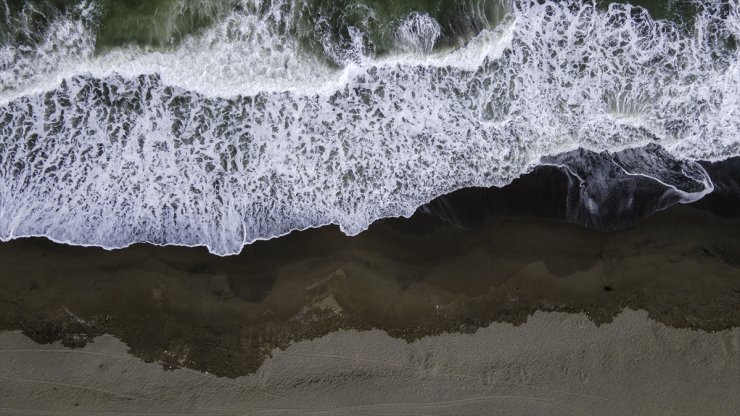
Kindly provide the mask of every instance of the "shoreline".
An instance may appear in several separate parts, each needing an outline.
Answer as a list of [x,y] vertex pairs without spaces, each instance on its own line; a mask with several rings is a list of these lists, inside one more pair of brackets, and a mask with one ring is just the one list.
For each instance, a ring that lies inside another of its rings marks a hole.
[[[410,216],[388,217],[375,220],[364,230],[357,234],[342,233],[347,237],[355,237],[384,222],[436,224],[442,222],[459,228],[473,228],[479,226],[492,217],[539,218],[554,219],[602,231],[616,231],[628,228],[658,212],[680,205],[694,207],[724,218],[740,219],[740,181],[732,174],[740,168],[740,156],[730,157],[720,161],[688,161],[701,167],[711,187],[693,202],[681,202],[681,192],[672,185],[664,183],[658,178],[628,172],[620,167],[622,178],[610,178],[616,185],[603,187],[605,172],[596,170],[591,176],[575,173],[569,164],[585,154],[603,164],[614,163],[613,158],[621,153],[597,152],[580,149],[552,157],[501,187],[464,187],[434,198],[416,208]],[[338,224],[331,223],[294,229],[272,237],[259,238],[243,245],[238,253],[223,254],[214,252],[208,244],[160,243],[152,241],[135,241],[122,246],[108,246],[97,244],[83,244],[43,234],[0,237],[0,244],[27,239],[45,239],[57,244],[83,248],[98,248],[108,251],[124,250],[139,245],[196,249],[206,249],[210,254],[225,258],[239,255],[255,244],[285,238],[293,234],[334,227],[342,227]],[[655,147],[648,146],[630,151],[644,152],[656,151]],[[613,205],[625,204],[629,207],[614,210]],[[586,172],[591,160],[578,168]],[[588,190],[593,185],[596,191]]]
[[671,327],[717,331],[740,327],[740,221],[724,219],[691,207],[677,206],[656,214],[627,229],[606,233],[550,219],[491,217],[481,227],[461,228],[428,216],[379,223],[357,237],[346,237],[335,227],[311,230],[259,243],[240,255],[226,258],[214,256],[201,249],[139,245],[116,251],[58,245],[40,239],[22,240],[0,244],[0,258],[7,272],[0,282],[0,330],[21,330],[40,344],[61,341],[68,347],[82,347],[102,334],[114,334],[130,346],[132,355],[170,367],[184,367],[232,378],[257,371],[273,350],[304,339],[313,339],[344,329],[381,329],[393,337],[409,341],[445,333],[471,333],[494,322],[523,323],[536,311],[584,313],[597,324],[607,324],[626,308],[647,311],[652,319]]

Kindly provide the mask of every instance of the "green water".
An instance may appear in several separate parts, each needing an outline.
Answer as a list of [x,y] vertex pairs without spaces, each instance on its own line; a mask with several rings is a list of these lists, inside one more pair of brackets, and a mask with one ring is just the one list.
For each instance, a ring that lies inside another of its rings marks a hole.
[[329,33],[334,41],[349,40],[349,27],[357,27],[367,34],[367,41],[379,55],[391,49],[394,42],[394,31],[398,24],[413,11],[428,14],[440,24],[442,32],[437,45],[442,47],[459,44],[484,29],[496,26],[503,18],[506,11],[501,0],[472,0],[466,1],[448,0],[313,0],[304,2],[299,22],[299,31],[309,40],[317,41],[324,33],[315,29],[320,26],[320,17],[325,17],[327,21],[332,23],[329,28]]
[[[285,11],[293,13],[295,35],[311,48],[321,49],[321,39],[326,36],[339,43],[350,40],[349,27],[356,27],[366,34],[368,43],[374,51],[381,54],[389,50],[393,42],[394,29],[403,18],[413,11],[429,14],[440,23],[443,32],[438,45],[454,45],[486,28],[496,26],[506,12],[500,0],[296,0],[291,11],[287,6]],[[94,0],[98,11],[89,24],[94,25],[97,35],[97,49],[104,50],[127,44],[157,47],[174,46],[187,35],[197,33],[242,6],[240,0]],[[1,40],[24,44],[32,44],[38,41],[46,26],[59,15],[74,15],[79,5],[89,0],[0,0],[2,19],[0,23]]]
[[108,48],[130,43],[141,45],[166,46],[175,44],[185,36],[207,27],[236,6],[236,2],[229,0],[103,0],[101,5],[103,16],[101,20],[97,39],[99,48]]
[[[505,12],[500,0],[473,0],[467,1],[443,0],[297,0],[293,9],[296,34],[307,46],[320,49],[322,37],[328,36],[337,43],[350,42],[350,27],[361,29],[367,36],[367,41],[379,54],[388,51],[393,43],[393,30],[402,19],[414,11],[428,14],[436,19],[442,27],[441,46],[454,44],[500,22]],[[201,30],[220,18],[226,13],[239,7],[239,2],[234,0],[102,0],[103,16],[98,37],[98,46],[104,48],[129,43],[142,45],[163,46],[175,44],[184,36]]]
[[32,44],[40,39],[46,28],[54,19],[63,15],[78,18],[80,5],[95,4],[94,12],[87,23],[95,28],[97,36],[97,47],[102,50],[127,44],[132,44],[162,47],[175,44],[185,36],[207,27],[236,6],[237,2],[230,0],[0,0],[0,39],[21,44]]
[[[91,1],[95,1],[97,12],[89,24],[94,26],[97,34],[97,48],[101,51],[127,44],[156,47],[174,46],[186,36],[201,31],[241,6],[238,0],[0,0],[0,41],[22,44],[33,44],[40,39],[50,21],[62,14],[74,15],[79,5]],[[321,50],[321,41],[327,37],[337,44],[350,42],[350,27],[359,28],[365,35],[364,43],[375,53],[382,54],[393,49],[395,29],[400,21],[412,12],[426,13],[439,22],[442,32],[436,47],[457,46],[485,28],[493,27],[501,21],[505,13],[505,0],[294,0],[292,9],[294,25],[294,34],[310,49]],[[669,19],[688,24],[697,11],[697,6],[690,0],[633,0],[629,3],[646,8],[654,18]],[[610,2],[605,0],[597,0],[598,7],[607,8]]]

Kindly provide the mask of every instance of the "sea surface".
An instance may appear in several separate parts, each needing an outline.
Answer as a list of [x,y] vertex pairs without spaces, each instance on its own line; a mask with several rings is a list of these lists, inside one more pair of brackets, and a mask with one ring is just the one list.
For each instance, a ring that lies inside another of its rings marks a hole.
[[[437,197],[472,188],[504,188],[517,178],[549,168],[559,171],[567,200],[558,217],[599,230],[616,230],[675,204],[696,203],[721,188],[732,200],[740,148],[740,6],[736,0],[612,1],[398,0],[0,0],[0,240],[38,236],[73,245],[119,248],[142,242],[160,245],[204,246],[217,256],[239,253],[255,241],[272,239],[294,231],[334,224],[346,235],[357,235],[382,218],[409,217],[420,208],[444,213]],[[718,186],[709,167],[717,166],[727,183]]]

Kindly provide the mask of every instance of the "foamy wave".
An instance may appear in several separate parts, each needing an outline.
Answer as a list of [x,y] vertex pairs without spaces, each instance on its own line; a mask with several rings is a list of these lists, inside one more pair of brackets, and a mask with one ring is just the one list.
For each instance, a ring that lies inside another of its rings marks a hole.
[[[643,10],[615,3],[606,12],[578,2],[517,3],[511,7],[511,16],[496,29],[483,32],[464,47],[453,51],[430,51],[435,35],[426,16],[413,15],[399,27],[419,33],[405,44],[416,46],[406,54],[378,58],[367,53],[359,31],[353,43],[325,46],[326,53],[344,53],[345,66],[337,69],[304,50],[288,29],[293,22],[282,1],[265,12],[236,11],[204,33],[186,39],[174,50],[156,51],[130,47],[65,63],[52,73],[27,74],[8,84],[0,114],[0,235],[3,239],[36,234],[72,243],[118,248],[140,240],[160,244],[206,245],[216,254],[238,253],[245,244],[313,226],[336,223],[348,234],[357,234],[378,218],[411,215],[418,206],[437,196],[462,187],[504,185],[549,157],[579,148],[615,151],[654,144],[667,149],[672,159],[718,159],[740,154],[740,75],[737,50],[723,48],[725,39],[740,37],[740,13],[735,2],[726,7],[705,6],[688,34],[670,22],[654,21]],[[711,188],[700,171],[686,165],[670,174],[652,168],[674,166],[644,157],[621,161],[622,171],[651,177],[666,184],[700,184],[698,189],[674,186],[684,203]]]
[[415,12],[410,14],[406,19],[401,22],[396,31],[396,37],[398,45],[401,49],[409,51],[418,51],[428,53],[432,51],[442,32],[440,24],[433,18],[427,14]]

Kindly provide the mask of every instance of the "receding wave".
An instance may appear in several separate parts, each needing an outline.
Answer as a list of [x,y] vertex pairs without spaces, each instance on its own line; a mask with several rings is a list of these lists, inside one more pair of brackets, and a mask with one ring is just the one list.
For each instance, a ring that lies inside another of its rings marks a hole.
[[[609,170],[652,179],[671,189],[671,203],[694,201],[713,189],[703,168],[691,160],[717,160],[740,155],[740,62],[735,40],[740,36],[740,8],[736,2],[696,2],[697,12],[689,26],[653,18],[642,8],[616,2],[603,9],[590,2],[509,2],[486,8],[459,31],[429,10],[404,10],[378,22],[378,10],[361,1],[340,19],[325,15],[326,2],[241,0],[204,27],[163,48],[132,43],[97,49],[99,14],[96,3],[81,2],[46,25],[44,34],[31,43],[6,39],[0,57],[0,239],[40,234],[59,241],[112,248],[144,241],[159,244],[206,245],[214,254],[233,254],[252,241],[277,237],[293,230],[335,223],[347,234],[358,234],[379,218],[411,215],[418,206],[453,190],[470,186],[502,186],[542,163],[604,171],[598,186],[588,187],[598,200],[599,187],[609,187]],[[614,155],[597,163],[573,158],[577,148]]]

